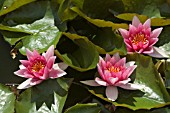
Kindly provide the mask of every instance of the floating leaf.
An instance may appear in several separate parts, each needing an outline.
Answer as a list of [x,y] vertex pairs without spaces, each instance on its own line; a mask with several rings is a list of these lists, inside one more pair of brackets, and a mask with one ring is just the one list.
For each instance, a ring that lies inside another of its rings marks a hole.
[[96,105],[98,104],[92,103],[88,103],[90,104],[78,104],[66,110],[67,111],[63,113],[80,113],[78,112],[83,113],[99,113],[100,112],[100,108]]
[[34,2],[32,2],[30,3],[18,8],[15,10],[5,15],[5,16],[2,22],[3,25],[14,26],[18,25],[19,24],[29,24],[39,19],[43,18],[46,11],[47,6],[48,2],[47,0],[38,0]]
[[77,70],[82,71],[86,71],[92,69],[94,69],[96,67],[99,57],[99,55],[93,43],[89,41],[86,37],[80,36],[76,34],[64,33],[63,33],[67,38],[71,39],[75,46],[77,46],[77,48],[70,53],[66,53],[62,54],[58,51],[56,50],[55,52],[57,56],[61,59],[67,64],[71,67]]
[[[41,84],[45,84],[48,85],[44,87],[43,85],[37,86],[36,87],[39,92],[35,93],[34,88],[32,89],[34,90],[28,89],[21,94],[16,102],[16,113],[62,113],[63,107],[65,103],[67,97],[67,93],[65,96],[62,96],[59,94],[63,92],[61,92],[59,93],[61,87],[68,91],[69,83],[70,85],[69,80],[64,80],[59,78],[59,79],[51,81],[50,80],[47,82]],[[39,104],[40,103],[36,103],[36,101],[38,101],[40,102],[41,100],[45,102],[44,100],[50,100],[50,98],[52,98],[54,99],[50,106],[52,107],[50,107],[44,103],[43,102],[42,106],[40,105],[40,108],[36,108],[37,104]],[[35,102],[31,102],[31,98],[35,98],[36,96],[36,98]],[[58,82],[60,84],[55,84],[54,82]],[[58,90],[59,88],[59,91],[55,92],[55,90]],[[32,93],[34,94],[36,95],[32,95]],[[47,96],[51,95],[50,96],[50,97]],[[43,88],[40,88],[41,87]],[[43,89],[44,88],[46,89]]]
[[71,10],[72,10],[77,13],[77,14],[85,19],[91,23],[99,27],[112,27],[112,29],[124,28],[128,28],[128,25],[126,24],[120,24],[114,23],[110,21],[108,21],[97,19],[93,19],[87,16],[76,7],[72,7]]
[[134,111],[126,108],[120,108],[116,109],[115,113],[169,113],[170,111],[170,109],[167,107],[163,108],[161,108],[150,110],[138,110]]
[[[51,13],[52,13],[49,7],[46,9],[48,9],[44,18],[36,21],[34,23],[30,24],[25,24],[19,25],[12,27],[4,27],[2,28],[8,31],[15,31],[25,33],[29,33],[33,34],[31,35],[20,37],[18,38],[22,39],[23,45],[23,46],[20,50],[20,51],[22,54],[26,54],[26,48],[32,50],[36,49],[37,50],[41,53],[47,50],[52,44],[55,45],[57,44],[61,36],[61,31],[60,33],[58,29],[55,25],[54,27],[54,19]],[[15,39],[13,40],[11,39],[10,43],[18,41],[20,39]],[[12,37],[8,37],[6,38],[10,38]]]
[[[37,107],[37,109],[44,103],[46,103],[47,107],[50,108],[52,104],[61,100],[61,105],[55,106],[57,107],[53,106],[54,108],[52,109],[58,109],[60,111],[63,109],[61,108],[57,108],[64,105],[64,102],[67,96],[67,92],[72,80],[73,79],[66,79],[58,78],[60,79],[49,80],[45,81],[42,83],[34,87],[32,87],[31,96],[31,102],[35,102]],[[53,93],[54,95],[54,92],[58,95],[54,98]],[[54,101],[55,98],[58,99]]]
[[3,113],[14,113],[14,109],[15,101],[16,97],[13,92],[12,93],[8,87],[1,84],[0,85],[0,98],[1,96],[0,101],[0,111]]
[[10,12],[26,4],[36,1],[37,0],[5,0],[5,1],[0,11],[0,16],[1,16]]

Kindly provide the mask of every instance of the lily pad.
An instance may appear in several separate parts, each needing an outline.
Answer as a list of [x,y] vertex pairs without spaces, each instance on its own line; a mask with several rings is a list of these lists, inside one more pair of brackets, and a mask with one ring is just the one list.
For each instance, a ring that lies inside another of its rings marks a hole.
[[62,79],[60,78],[56,80],[48,80],[44,82],[39,85],[32,88],[28,89],[21,94],[16,102],[16,113],[43,113],[41,112],[50,113],[61,113],[63,109],[63,107],[67,97],[67,92],[69,87],[72,80],[70,79]]
[[4,2],[2,7],[0,11],[0,16],[1,16],[10,12],[26,4],[36,1],[37,0],[5,0],[5,2]]
[[90,104],[78,104],[66,110],[67,111],[63,113],[79,113],[77,112],[84,113],[99,113],[100,112],[100,108],[96,105],[98,104],[92,103],[88,103]]
[[71,67],[77,70],[81,71],[85,71],[96,68],[97,62],[98,64],[99,55],[93,43],[88,40],[88,38],[81,36],[80,36],[76,34],[67,33],[63,33],[65,36],[71,40],[72,40],[73,46],[74,44],[77,48],[71,52],[61,54],[60,52],[56,50],[55,52],[57,56],[61,59],[67,64]]
[[8,87],[1,84],[0,85],[0,98],[1,96],[0,101],[0,111],[3,113],[13,113],[14,111],[15,101],[16,97],[12,91],[10,91],[10,89]]

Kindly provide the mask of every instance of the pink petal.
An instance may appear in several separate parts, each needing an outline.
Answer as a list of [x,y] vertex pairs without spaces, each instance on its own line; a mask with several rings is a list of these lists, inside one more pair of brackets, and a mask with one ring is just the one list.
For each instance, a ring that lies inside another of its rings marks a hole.
[[114,101],[116,100],[118,96],[118,92],[117,87],[111,86],[107,86],[106,89],[106,95],[109,100]]
[[40,55],[35,49],[33,52],[34,57],[36,57],[40,56]]
[[152,31],[151,38],[157,38],[161,32],[163,28],[162,27],[160,28],[155,29]]
[[149,43],[149,47],[152,47],[158,40],[158,38],[151,38],[149,41],[150,45]]
[[99,85],[106,86],[108,85],[108,83],[97,77],[96,76],[95,80]]
[[22,65],[19,65],[19,68],[22,69],[26,69],[26,67]]
[[97,63],[97,67],[99,75],[103,78],[101,79],[105,79],[105,77],[101,68]]
[[49,78],[49,69],[46,67],[45,66],[43,76],[38,77],[41,78],[39,79],[45,80]]
[[128,41],[130,40],[124,40],[125,43],[128,49],[129,47],[131,50],[132,47],[130,42]]
[[25,89],[33,86],[31,85],[30,84],[30,83],[32,79],[31,77],[30,79],[28,79],[22,83],[16,88],[19,89]]
[[161,49],[156,47],[153,47],[153,53],[149,53],[148,55],[156,58],[169,58],[169,56],[165,53],[166,52]]
[[63,70],[65,70],[68,66],[68,65],[62,62],[58,63],[59,68]]
[[115,64],[114,66],[116,67],[125,66],[126,61],[126,57],[125,57],[121,59],[116,63]]
[[147,19],[143,25],[145,28],[146,29],[150,28],[150,26],[151,20],[149,19]]
[[47,62],[49,58],[53,56],[54,56],[54,45],[50,46],[45,54],[42,55],[45,57],[45,58]]
[[39,84],[44,80],[36,79],[33,78],[30,83],[30,85],[33,85],[31,86]]
[[106,67],[106,63],[103,59],[103,58],[99,56],[99,63],[98,63],[100,67]]
[[119,32],[121,33],[122,37],[126,39],[127,37],[128,39],[128,33],[130,33],[126,30],[121,28],[119,28]]
[[61,77],[67,74],[66,72],[60,69],[54,70],[56,69],[52,69],[49,74],[49,78],[51,78],[52,79]]
[[81,83],[91,86],[101,86],[94,80],[88,80],[84,81],[80,81]]
[[57,56],[53,56],[48,59],[47,64],[46,66],[50,69],[53,67],[56,57]]
[[148,54],[153,53],[153,47],[150,47],[146,48],[143,52],[144,54]]
[[129,25],[129,34],[136,34],[137,30],[137,28],[135,26],[131,25]]
[[137,32],[141,32],[143,30],[143,26],[141,22],[138,26],[137,31]]
[[135,63],[135,61],[129,61],[131,62],[127,62],[125,65],[127,68],[134,65]]
[[107,61],[105,62],[110,61],[111,57],[109,54],[106,54],[105,61]]
[[115,53],[112,57],[110,61],[111,64],[114,65],[115,65],[116,62],[120,60],[120,58],[119,53]]
[[116,77],[117,78],[110,77],[109,79],[111,84],[114,85],[119,79]]
[[26,49],[26,53],[28,60],[32,57],[33,57],[34,53],[33,55],[33,51],[32,53],[29,49]]
[[126,84],[123,85],[123,84],[120,86],[118,86],[124,89],[133,90],[142,89],[143,87],[143,86],[135,84],[128,83]]
[[26,74],[27,70],[28,69],[23,69],[19,70],[13,73],[15,74],[15,75],[26,78],[33,78],[33,76],[29,74]]
[[30,63],[28,60],[20,60],[20,62],[21,62],[23,66],[27,67]]
[[135,65],[128,67],[123,73],[122,75],[124,79],[128,78],[133,72],[136,68],[137,66],[138,65]]
[[129,78],[127,79],[126,79],[122,81],[117,82],[115,85],[115,86],[119,86],[124,85],[131,81],[131,79]]
[[132,21],[132,25],[136,27],[139,27],[137,26],[141,23],[137,16],[134,16]]

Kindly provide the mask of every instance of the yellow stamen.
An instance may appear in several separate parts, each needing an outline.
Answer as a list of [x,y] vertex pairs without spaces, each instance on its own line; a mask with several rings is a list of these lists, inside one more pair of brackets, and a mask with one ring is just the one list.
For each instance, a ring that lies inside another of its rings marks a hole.
[[107,69],[109,70],[107,71],[112,72],[120,72],[121,68],[120,70],[120,67],[115,67],[113,66]]
[[136,45],[137,44],[140,42],[143,42],[141,43],[145,44],[149,41],[145,38],[144,34],[136,34],[133,38],[132,43]]
[[38,72],[46,66],[40,61],[37,61],[32,67],[32,71],[34,72]]

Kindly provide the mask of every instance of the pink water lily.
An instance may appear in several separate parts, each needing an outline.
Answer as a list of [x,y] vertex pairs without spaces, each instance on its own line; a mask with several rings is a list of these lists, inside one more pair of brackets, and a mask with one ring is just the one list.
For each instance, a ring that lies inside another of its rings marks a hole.
[[28,78],[27,80],[20,84],[17,88],[20,89],[25,89],[38,84],[45,80],[49,78],[54,79],[60,77],[67,74],[66,73],[65,71],[62,71],[67,68],[67,65],[63,63],[58,63],[54,64],[56,57],[55,55],[54,57],[54,45],[50,46],[46,53],[43,53],[41,56],[35,49],[32,53],[30,50],[26,49],[26,53],[28,60],[20,60],[21,64],[22,63],[19,68],[21,69],[13,73],[21,77]]
[[158,40],[158,36],[159,36],[163,28],[158,28],[152,31],[151,30],[151,26],[150,28],[151,21],[150,19],[146,20],[144,24],[141,23],[139,19],[135,16],[134,17],[132,21],[132,24],[129,25],[129,31],[126,30],[121,28],[119,30],[121,34],[124,39],[125,45],[126,43],[127,50],[130,54],[130,52],[135,52],[140,53],[147,54],[153,57],[161,58],[164,57],[169,57],[164,51],[159,48],[153,46]]
[[126,63],[126,58],[123,58],[121,59],[118,53],[117,53],[112,56],[112,57],[108,54],[106,54],[105,61],[101,56],[99,62],[97,65],[98,70],[100,77],[101,78],[97,77],[96,76],[95,80],[80,81],[83,83],[87,85],[94,86],[106,86],[106,95],[109,100],[115,101],[117,99],[118,95],[118,91],[117,87],[122,87],[120,88],[134,90],[142,88],[140,86],[135,84],[129,83],[132,80],[129,77],[138,65],[133,65],[136,63],[133,61],[129,61],[131,62]]

